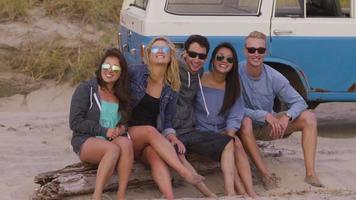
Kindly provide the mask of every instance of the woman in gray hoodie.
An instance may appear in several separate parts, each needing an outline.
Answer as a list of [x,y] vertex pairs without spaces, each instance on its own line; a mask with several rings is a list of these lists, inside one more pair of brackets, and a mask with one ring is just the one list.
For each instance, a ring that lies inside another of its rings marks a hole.
[[117,199],[125,199],[125,194],[129,177],[133,164],[133,149],[131,140],[126,135],[126,124],[129,115],[128,76],[128,69],[127,64],[123,56],[119,50],[114,48],[107,50],[96,71],[96,77],[79,85],[72,97],[69,120],[71,130],[73,130],[72,144],[74,152],[77,153],[81,161],[98,165],[95,187],[93,198],[94,200],[102,199],[102,193],[106,182],[112,174],[114,170],[117,170],[119,177],[119,185],[117,195]]

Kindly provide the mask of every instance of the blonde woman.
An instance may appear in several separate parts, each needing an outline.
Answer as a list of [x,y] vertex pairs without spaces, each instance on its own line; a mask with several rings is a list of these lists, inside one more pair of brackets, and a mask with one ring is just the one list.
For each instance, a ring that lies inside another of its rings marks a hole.
[[178,172],[188,182],[194,185],[200,184],[204,178],[184,166],[179,159],[173,146],[169,141],[170,135],[174,135],[175,131],[172,127],[172,120],[175,110],[175,105],[177,98],[177,92],[180,87],[179,69],[174,45],[165,37],[156,37],[148,45],[145,51],[145,64],[130,66],[129,71],[131,83],[130,88],[133,95],[131,104],[132,110],[131,120],[129,122],[129,133],[133,143],[135,157],[147,162],[151,165],[153,177],[162,193],[168,199],[174,199],[170,179],[170,175],[167,166],[168,165]]

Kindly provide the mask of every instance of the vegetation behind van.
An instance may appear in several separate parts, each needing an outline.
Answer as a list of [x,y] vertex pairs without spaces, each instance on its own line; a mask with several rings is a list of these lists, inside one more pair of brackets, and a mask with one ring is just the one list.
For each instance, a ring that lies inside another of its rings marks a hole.
[[355,0],[223,0],[125,0],[122,8],[119,33],[119,45],[130,64],[142,62],[142,51],[145,46],[155,35],[166,35],[173,41],[178,48],[182,48],[187,37],[192,34],[199,34],[207,36],[213,49],[220,42],[231,42],[238,52],[239,60],[244,60],[243,50],[244,46],[244,39],[251,31],[258,30],[268,35],[268,55],[265,60],[266,63],[283,74],[313,108],[320,102],[340,101],[356,101],[356,20],[355,16],[356,6]]

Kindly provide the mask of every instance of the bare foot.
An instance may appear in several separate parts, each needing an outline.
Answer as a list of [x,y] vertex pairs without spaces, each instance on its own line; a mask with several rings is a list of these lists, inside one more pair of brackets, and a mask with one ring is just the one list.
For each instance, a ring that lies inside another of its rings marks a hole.
[[255,191],[251,190],[253,191],[247,191],[247,194],[250,196],[248,197],[254,198],[254,199],[258,197],[258,196]]
[[269,190],[273,189],[278,188],[278,177],[277,179],[276,175],[272,174],[272,177],[271,175],[267,175],[263,177],[262,176],[262,180],[263,186],[265,190]]
[[318,177],[314,176],[306,176],[304,180],[305,182],[313,186],[318,187],[325,187],[320,181]]

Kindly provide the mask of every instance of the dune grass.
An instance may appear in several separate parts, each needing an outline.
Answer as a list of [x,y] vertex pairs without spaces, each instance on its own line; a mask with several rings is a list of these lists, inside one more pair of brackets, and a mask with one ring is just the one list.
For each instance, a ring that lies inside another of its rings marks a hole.
[[73,83],[77,83],[92,76],[103,52],[107,47],[116,45],[117,26],[119,21],[119,11],[121,7],[122,0],[107,0],[103,1],[99,0],[0,0],[0,19],[6,21],[26,19],[28,10],[35,7],[42,7],[49,16],[65,18],[69,19],[81,26],[92,25],[97,29],[104,28],[106,29],[105,33],[100,40],[95,42],[89,41],[85,41],[80,38],[78,38],[73,46],[63,45],[69,41],[62,41],[66,38],[45,39],[41,42],[31,42],[31,35],[21,47],[16,50],[17,57],[9,57],[5,61],[9,63],[15,71],[20,71],[31,76],[34,80],[49,79],[53,79],[58,82],[69,81]]
[[24,19],[27,15],[28,10],[34,7],[43,7],[48,15],[53,16],[61,16],[70,19],[83,21],[84,23],[88,23],[95,24],[99,22],[119,22],[119,14],[123,0],[58,0],[0,0],[0,17],[1,21],[7,20]]
[[31,8],[31,2],[28,0],[0,0],[0,21],[10,20],[14,20],[19,18],[22,17],[26,16],[27,11]]
[[119,22],[119,12],[122,4],[122,0],[103,0],[105,1],[99,0],[37,0],[43,5],[48,15],[53,16],[65,16],[70,19],[80,20],[86,23],[96,24],[96,23],[101,21],[110,22]]
[[83,45],[68,47],[62,45],[59,38],[58,38],[40,43],[31,42],[22,46],[17,58],[12,61],[17,70],[30,75],[34,80],[47,79],[55,79],[57,82],[70,81],[75,84],[92,76],[97,66],[104,49],[103,45],[92,43],[87,43]]

